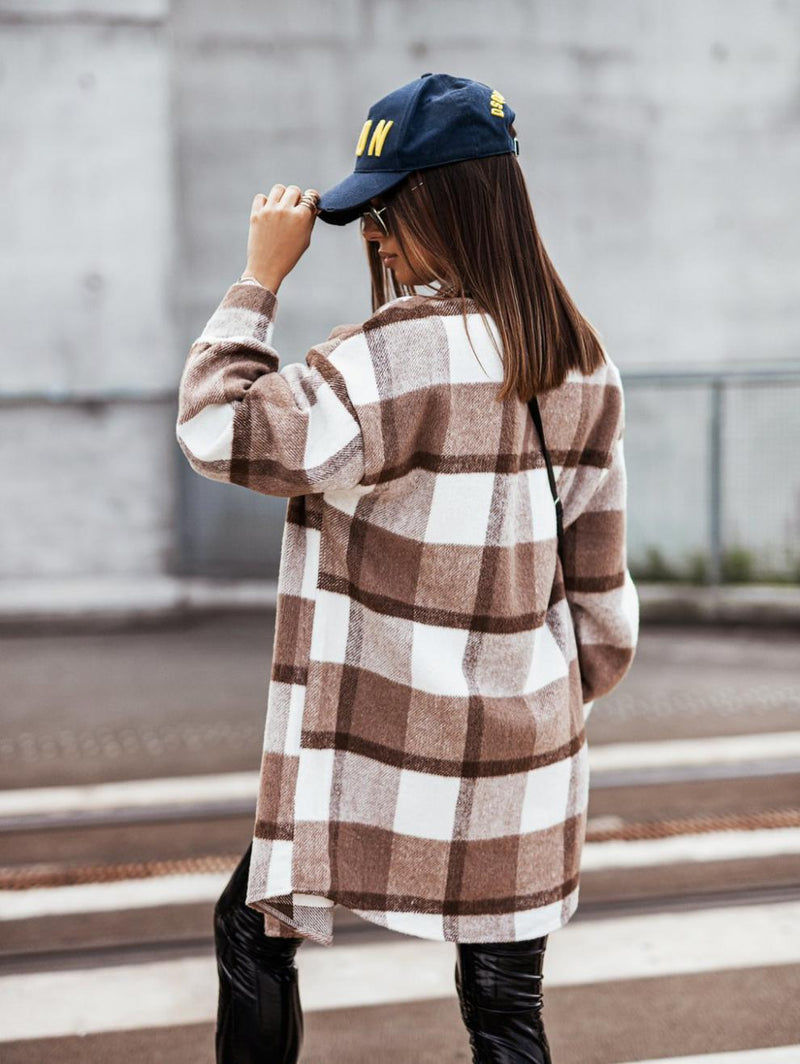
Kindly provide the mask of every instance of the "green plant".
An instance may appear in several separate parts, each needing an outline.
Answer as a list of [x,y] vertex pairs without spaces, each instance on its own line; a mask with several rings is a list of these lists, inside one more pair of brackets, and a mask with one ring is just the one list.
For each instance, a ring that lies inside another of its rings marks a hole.
[[667,582],[679,580],[680,576],[666,560],[658,547],[651,545],[644,550],[644,559],[635,563],[632,562],[630,568],[632,577],[643,581],[662,582]]
[[700,550],[696,550],[689,553],[687,560],[687,578],[689,583],[703,585],[708,582],[710,568],[708,554],[704,551]]
[[[698,549],[688,552],[685,556],[682,564],[676,565],[668,561],[659,546],[651,545],[644,549],[643,556],[630,560],[629,567],[633,580],[645,582],[680,582],[696,585],[708,585],[710,576],[710,556],[706,550]],[[786,568],[774,569],[758,563],[753,551],[740,547],[733,547],[724,551],[720,560],[720,584],[757,583],[779,585],[800,585],[800,556],[788,557]]]
[[723,552],[721,560],[721,578],[724,583],[743,583],[752,582],[754,578],[755,563],[752,552],[744,548],[734,547]]

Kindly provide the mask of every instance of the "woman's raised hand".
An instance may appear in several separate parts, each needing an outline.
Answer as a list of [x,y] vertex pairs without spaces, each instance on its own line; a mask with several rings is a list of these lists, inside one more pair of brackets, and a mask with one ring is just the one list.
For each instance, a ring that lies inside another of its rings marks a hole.
[[253,277],[275,294],[284,278],[294,267],[310,244],[311,234],[316,217],[319,194],[316,189],[306,189],[303,194],[298,186],[275,183],[267,197],[261,192],[254,197],[251,208],[245,275]]

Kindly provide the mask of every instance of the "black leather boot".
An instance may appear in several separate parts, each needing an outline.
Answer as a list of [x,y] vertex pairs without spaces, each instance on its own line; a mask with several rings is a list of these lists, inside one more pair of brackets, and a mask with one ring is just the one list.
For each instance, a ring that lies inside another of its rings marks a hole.
[[541,1016],[543,965],[547,936],[516,942],[492,943],[457,943],[455,978],[462,1018],[469,1034],[473,1064],[552,1064],[549,1046]]
[[295,953],[303,938],[275,937],[265,935],[262,914],[246,905],[245,901],[252,842],[240,861],[214,909],[214,930],[219,986],[219,995],[215,1042],[217,1064],[297,1064],[303,1037],[303,1019],[299,993],[298,970],[294,963]]

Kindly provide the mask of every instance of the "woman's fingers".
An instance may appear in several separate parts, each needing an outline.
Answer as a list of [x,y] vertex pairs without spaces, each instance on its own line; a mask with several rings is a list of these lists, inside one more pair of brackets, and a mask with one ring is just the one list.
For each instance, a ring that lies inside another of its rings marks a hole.
[[[283,183],[274,183],[268,195],[261,193],[255,194],[253,202],[253,209],[258,209],[267,206],[297,206],[301,204],[310,206],[310,201],[319,202],[320,194],[315,188],[308,188],[303,191],[295,184],[284,185]],[[311,213],[316,215],[316,207]]]
[[308,188],[302,191],[299,186],[293,184],[286,186],[282,199],[282,203],[287,203],[296,207],[304,206],[309,208],[313,219],[317,215],[317,204],[321,195],[316,189]]
[[274,209],[306,206],[310,208],[313,215],[317,213],[316,206],[319,201],[320,195],[316,189],[308,189],[301,191],[300,187],[294,184],[286,186],[277,182],[272,187],[268,196],[258,193],[254,196],[251,207],[251,215],[259,213],[265,207]]

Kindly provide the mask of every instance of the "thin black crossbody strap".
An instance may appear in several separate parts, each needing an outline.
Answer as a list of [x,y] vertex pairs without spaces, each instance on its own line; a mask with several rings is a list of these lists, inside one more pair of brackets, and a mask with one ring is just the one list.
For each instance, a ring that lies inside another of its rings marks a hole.
[[546,446],[540,410],[537,397],[535,396],[527,402],[538,433],[546,463],[549,483],[556,510],[556,515],[558,542],[558,550],[562,551],[563,539],[563,510],[562,503],[558,495],[556,482],[549,453]]

